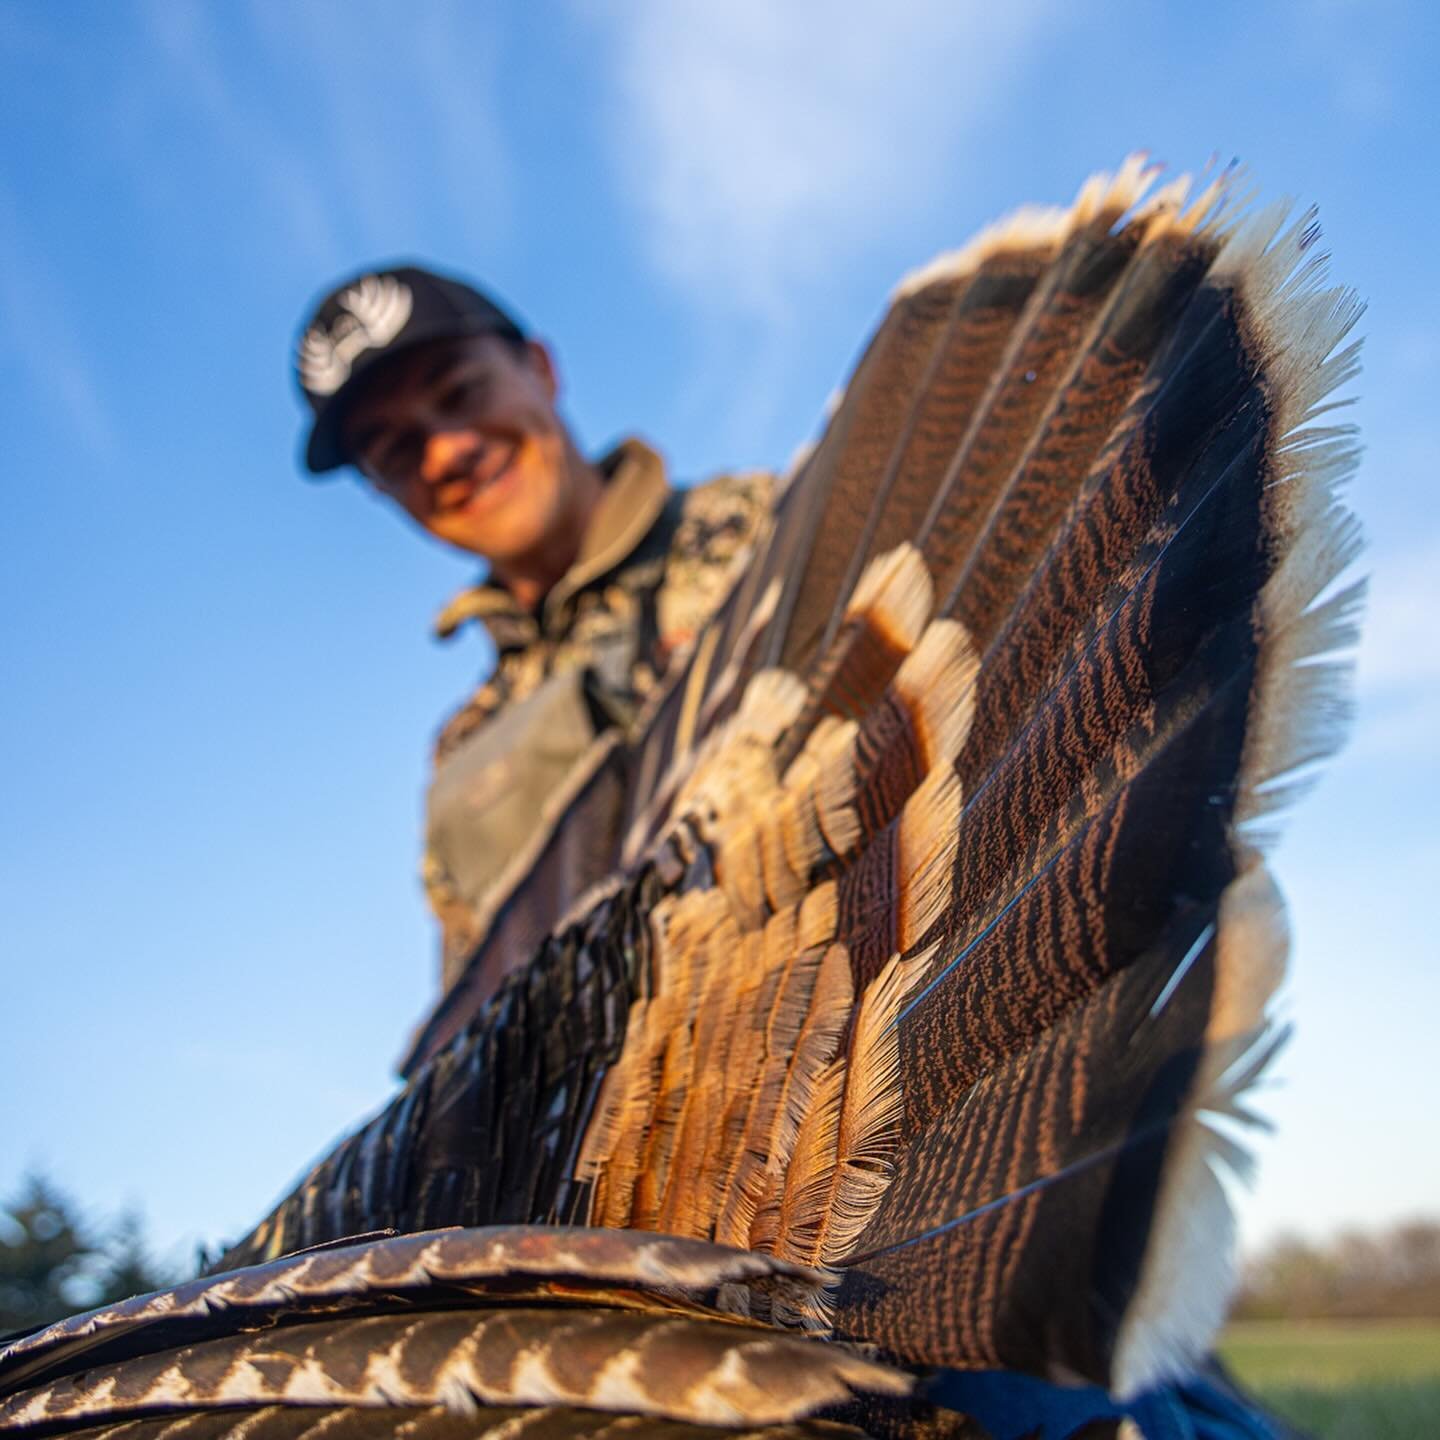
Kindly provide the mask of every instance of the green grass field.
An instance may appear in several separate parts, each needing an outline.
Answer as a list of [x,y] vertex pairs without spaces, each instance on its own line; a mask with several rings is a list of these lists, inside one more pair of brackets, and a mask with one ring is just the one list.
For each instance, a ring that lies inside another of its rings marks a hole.
[[1239,1380],[1277,1413],[1323,1440],[1440,1440],[1440,1321],[1254,1322],[1233,1323],[1221,1338],[1220,1352]]

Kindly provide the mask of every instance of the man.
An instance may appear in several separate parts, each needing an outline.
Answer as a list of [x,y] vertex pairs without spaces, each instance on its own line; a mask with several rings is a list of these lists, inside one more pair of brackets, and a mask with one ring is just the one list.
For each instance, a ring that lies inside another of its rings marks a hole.
[[505,865],[535,830],[545,802],[603,728],[630,724],[676,654],[688,645],[723,596],[769,514],[770,486],[766,476],[728,477],[688,491],[671,492],[659,456],[634,438],[592,460],[584,455],[558,412],[560,385],[552,354],[490,298],[453,278],[412,265],[365,273],[335,288],[318,306],[300,342],[297,377],[314,414],[304,456],[309,473],[326,476],[348,464],[429,535],[489,563],[488,577],[452,600],[439,617],[436,632],[447,639],[472,621],[485,626],[497,648],[496,668],[439,731],[429,800],[424,874],[427,894],[441,926],[443,983],[454,983],[481,929],[484,905]]

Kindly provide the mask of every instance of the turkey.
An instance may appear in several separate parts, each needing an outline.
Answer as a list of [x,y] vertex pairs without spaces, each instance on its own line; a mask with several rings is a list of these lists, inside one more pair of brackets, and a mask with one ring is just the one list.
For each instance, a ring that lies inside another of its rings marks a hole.
[[714,620],[668,677],[634,737],[598,740],[509,871],[467,968],[414,1038],[402,1087],[199,1281],[72,1319],[0,1345],[0,1431],[153,1439],[226,1434],[269,1437],[688,1436],[716,1426],[785,1436],[1026,1434],[1020,1410],[986,1412],[962,1378],[1004,1372],[1111,1399],[1095,1416],[1176,1435],[1134,1407],[1200,1373],[1228,1301],[1232,1225],[1224,1178],[1246,1170],[1246,1094],[1281,1042],[1265,1011],[1286,964],[1286,923],[1263,858],[1273,816],[1338,739],[1360,586],[1338,583],[1358,551],[1358,529],[1337,497],[1357,455],[1350,429],[1321,420],[1356,367],[1356,297],[1327,285],[1314,214],[1255,207],[1233,173],[1196,187],[1133,160],[1087,182],[1069,210],[1024,209],[902,282],[817,442],[793,463],[770,525]]

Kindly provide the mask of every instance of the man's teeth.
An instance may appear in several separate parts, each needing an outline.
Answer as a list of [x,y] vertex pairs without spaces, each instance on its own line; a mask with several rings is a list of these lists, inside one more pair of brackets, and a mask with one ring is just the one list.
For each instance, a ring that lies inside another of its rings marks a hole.
[[478,491],[487,488],[503,476],[509,467],[514,455],[514,448],[507,448],[499,457],[493,460],[487,458],[474,468],[470,477],[473,488]]
[[497,461],[483,460],[467,473],[444,484],[437,494],[438,508],[445,511],[461,509],[504,477],[512,466],[518,447],[508,447]]

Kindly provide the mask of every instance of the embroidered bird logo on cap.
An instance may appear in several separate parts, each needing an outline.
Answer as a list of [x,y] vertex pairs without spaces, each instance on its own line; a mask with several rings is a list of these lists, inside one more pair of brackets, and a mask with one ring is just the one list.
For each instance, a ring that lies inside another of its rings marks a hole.
[[413,297],[410,288],[393,276],[367,275],[338,297],[339,314],[328,325],[318,320],[302,338],[298,363],[300,377],[306,389],[316,395],[332,395],[349,377],[356,359],[366,350],[384,348],[398,335],[412,313]]

